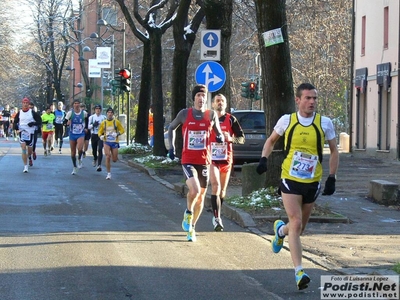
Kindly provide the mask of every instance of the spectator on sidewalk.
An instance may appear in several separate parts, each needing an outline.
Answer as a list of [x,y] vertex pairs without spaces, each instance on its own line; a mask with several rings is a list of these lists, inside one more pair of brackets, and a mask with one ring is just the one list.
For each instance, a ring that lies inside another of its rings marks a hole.
[[211,132],[211,152],[212,160],[210,178],[212,191],[211,192],[211,202],[213,213],[212,223],[215,231],[223,231],[224,228],[221,217],[221,208],[226,192],[230,177],[231,172],[233,165],[233,150],[232,143],[244,144],[245,140],[245,135],[236,117],[226,112],[227,103],[226,98],[223,94],[218,94],[214,96],[212,104],[214,110],[218,115],[220,127],[223,132],[225,143],[216,143],[216,136],[214,131]]
[[210,142],[210,134],[213,129],[216,133],[216,141],[221,143],[224,142],[224,137],[220,128],[217,114],[212,110],[207,109],[207,89],[205,85],[197,85],[193,88],[192,95],[192,99],[194,103],[193,108],[182,109],[168,127],[168,138],[170,147],[169,152],[169,157],[174,160],[175,154],[174,146],[175,138],[175,130],[182,124],[183,146],[181,162],[187,185],[189,190],[187,196],[187,208],[184,213],[184,218],[182,224],[183,230],[187,232],[187,241],[196,242],[195,226],[197,221],[200,216],[204,206],[204,201],[209,179],[209,173],[211,161]]
[[286,225],[282,220],[276,220],[274,224],[275,237],[272,242],[272,251],[277,254],[283,246],[284,237],[288,236],[290,252],[295,271],[295,281],[299,290],[307,288],[310,281],[309,277],[304,271],[302,265],[302,246],[300,237],[308,222],[315,202],[321,190],[320,182],[323,174],[322,165],[324,142],[327,141],[330,149],[329,175],[326,181],[323,195],[332,195],[335,191],[336,174],[339,162],[339,155],[336,143],[336,136],[332,120],[315,112],[317,108],[317,90],[312,84],[302,83],[296,90],[295,101],[298,108],[297,112],[283,115],[276,124],[273,131],[264,144],[260,161],[256,171],[261,174],[267,171],[267,159],[272,153],[275,143],[284,135],[284,149],[286,156],[282,164],[280,188],[282,199],[289,221]]

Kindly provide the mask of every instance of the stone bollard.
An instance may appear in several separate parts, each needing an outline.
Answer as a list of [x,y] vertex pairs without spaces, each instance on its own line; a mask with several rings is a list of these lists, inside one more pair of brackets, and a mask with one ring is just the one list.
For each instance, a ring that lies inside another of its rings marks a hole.
[[243,164],[242,166],[242,170],[241,174],[242,178],[242,196],[246,196],[250,194],[252,192],[261,188],[265,188],[266,176],[266,172],[261,175],[259,175],[256,171],[256,169],[258,165],[258,163],[251,163],[247,164]]
[[369,192],[368,196],[373,199],[378,203],[384,205],[395,205],[399,204],[398,198],[398,194],[397,196],[399,185],[397,184],[389,181],[383,180],[371,180],[369,186]]

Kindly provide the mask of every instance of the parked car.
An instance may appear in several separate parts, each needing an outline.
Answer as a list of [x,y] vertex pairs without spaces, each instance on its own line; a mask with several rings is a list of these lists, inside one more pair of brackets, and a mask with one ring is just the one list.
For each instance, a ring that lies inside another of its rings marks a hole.
[[243,130],[245,134],[245,144],[233,144],[233,150],[234,164],[242,164],[246,162],[256,162],[260,160],[261,154],[266,138],[266,121],[264,111],[258,110],[238,110],[231,112],[237,119]]

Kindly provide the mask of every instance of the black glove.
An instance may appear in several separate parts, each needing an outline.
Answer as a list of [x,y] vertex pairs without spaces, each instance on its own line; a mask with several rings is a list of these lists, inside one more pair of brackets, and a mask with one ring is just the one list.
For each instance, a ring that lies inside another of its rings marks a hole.
[[93,124],[93,127],[98,127],[99,123],[99,121],[95,121]]
[[261,157],[258,165],[256,169],[257,173],[260,175],[267,171],[267,158],[265,157]]
[[322,195],[332,195],[335,191],[335,186],[336,178],[334,177],[328,177],[325,183],[325,187],[323,192]]
[[168,154],[170,159],[173,160],[175,159],[174,149],[170,148],[172,149],[169,149],[169,153]]
[[224,136],[222,135],[217,135],[216,138],[216,142],[219,143],[223,143],[224,141]]
[[36,122],[29,122],[27,125],[30,127],[32,127],[36,125]]

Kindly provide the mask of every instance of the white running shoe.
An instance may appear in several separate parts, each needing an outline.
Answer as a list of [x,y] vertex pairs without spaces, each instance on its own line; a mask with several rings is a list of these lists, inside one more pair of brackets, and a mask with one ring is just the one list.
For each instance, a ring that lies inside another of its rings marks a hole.
[[77,168],[75,167],[73,167],[73,171],[72,171],[71,175],[75,175],[77,172]]
[[111,178],[111,173],[107,173],[106,180],[110,180]]
[[220,218],[216,218],[214,217],[213,216],[212,221],[214,227],[214,231],[215,231],[219,232],[224,230],[223,223],[222,225],[222,220]]
[[61,154],[62,154],[62,152],[60,148],[58,153]]
[[28,173],[28,165],[25,165],[23,171],[23,173]]
[[93,160],[92,165],[94,167],[98,166],[97,165],[97,161],[95,160]]
[[80,170],[83,166],[82,160],[78,160],[78,167]]

